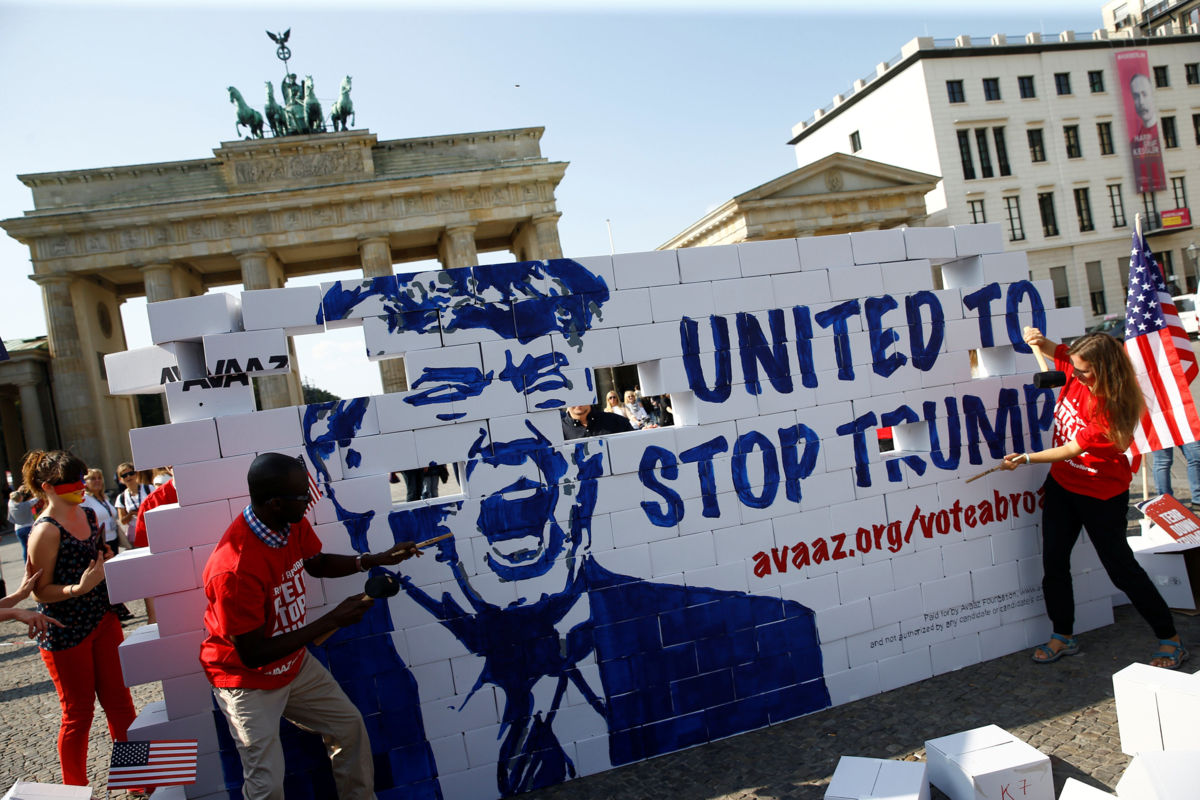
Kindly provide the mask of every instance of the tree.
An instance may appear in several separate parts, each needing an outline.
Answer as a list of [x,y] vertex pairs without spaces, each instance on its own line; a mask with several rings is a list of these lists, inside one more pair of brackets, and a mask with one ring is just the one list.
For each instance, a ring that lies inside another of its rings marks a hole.
[[328,391],[312,385],[307,382],[302,382],[303,399],[305,404],[313,404],[340,400],[341,398]]

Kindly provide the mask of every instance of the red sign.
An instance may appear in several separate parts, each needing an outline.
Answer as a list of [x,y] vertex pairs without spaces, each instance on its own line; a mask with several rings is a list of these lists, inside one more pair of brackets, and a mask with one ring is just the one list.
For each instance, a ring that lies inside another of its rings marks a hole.
[[1170,495],[1162,495],[1139,506],[1144,513],[1175,540],[1200,543],[1200,520]]
[[1162,190],[1166,188],[1158,121],[1158,114],[1154,100],[1154,83],[1151,77],[1146,50],[1124,50],[1115,54],[1115,61],[1129,139],[1137,192],[1141,193]]
[[1168,210],[1161,212],[1161,227],[1165,229],[1187,227],[1191,227],[1190,211],[1186,208]]

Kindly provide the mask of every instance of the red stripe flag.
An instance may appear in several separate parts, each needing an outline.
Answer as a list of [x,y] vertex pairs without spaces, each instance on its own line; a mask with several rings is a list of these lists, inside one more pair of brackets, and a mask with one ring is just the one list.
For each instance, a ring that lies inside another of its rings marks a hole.
[[1137,455],[1200,440],[1200,424],[1189,386],[1200,370],[1188,336],[1183,329],[1159,267],[1143,238],[1135,231],[1133,238],[1126,312],[1125,344],[1146,400],[1147,409],[1135,433],[1129,454]]
[[165,740],[161,741],[133,741],[113,743],[108,786],[109,790],[190,784],[195,782],[196,776],[198,745],[197,740]]
[[321,489],[311,470],[307,470],[310,498],[309,502],[306,507],[306,513],[312,510],[317,503],[323,496]]

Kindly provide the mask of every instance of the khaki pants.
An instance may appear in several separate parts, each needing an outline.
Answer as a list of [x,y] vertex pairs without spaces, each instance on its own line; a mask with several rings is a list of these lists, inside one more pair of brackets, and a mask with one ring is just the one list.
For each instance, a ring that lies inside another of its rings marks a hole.
[[374,772],[369,738],[360,714],[330,674],[316,658],[306,652],[300,672],[289,685],[275,690],[214,688],[215,700],[228,721],[241,758],[245,783],[242,789],[244,800],[284,800],[283,786],[285,767],[279,724],[281,716],[302,729],[321,734],[329,754],[340,800],[374,800]]

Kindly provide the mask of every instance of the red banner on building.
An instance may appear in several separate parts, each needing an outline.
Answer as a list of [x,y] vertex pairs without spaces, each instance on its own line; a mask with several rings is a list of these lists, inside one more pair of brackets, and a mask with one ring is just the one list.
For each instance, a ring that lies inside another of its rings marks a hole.
[[1158,114],[1154,100],[1154,84],[1145,50],[1124,50],[1115,54],[1116,69],[1123,102],[1126,125],[1130,143],[1137,192],[1159,191],[1166,188],[1158,121]]
[[1163,229],[1191,227],[1190,211],[1187,207],[1162,211],[1160,215],[1161,225]]

